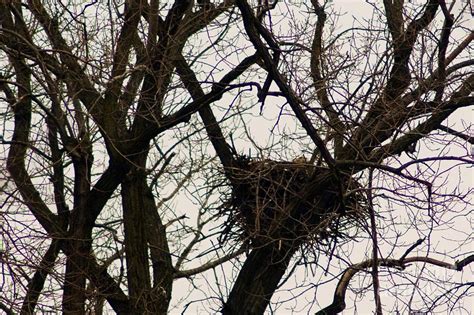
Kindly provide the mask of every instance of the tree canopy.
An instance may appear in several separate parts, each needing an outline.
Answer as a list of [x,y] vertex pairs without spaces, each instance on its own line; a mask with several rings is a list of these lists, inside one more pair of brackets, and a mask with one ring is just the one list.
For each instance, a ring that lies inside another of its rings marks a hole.
[[0,308],[8,314],[60,311],[66,314],[103,314],[112,310],[118,314],[158,314],[196,312],[232,314],[297,313],[335,314],[345,310],[377,313],[452,312],[468,314],[472,287],[472,198],[472,114],[474,79],[472,8],[469,2],[378,0],[353,3],[349,1],[144,0],[108,1],[9,0],[0,2],[0,73],[1,165],[0,258],[2,265]]

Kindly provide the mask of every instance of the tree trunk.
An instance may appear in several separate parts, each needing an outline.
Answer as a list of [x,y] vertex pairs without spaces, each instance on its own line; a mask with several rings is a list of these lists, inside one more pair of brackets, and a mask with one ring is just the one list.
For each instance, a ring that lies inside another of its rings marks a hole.
[[[124,224],[128,287],[132,306],[137,314],[167,314],[169,303],[171,299],[171,295],[173,276],[173,269],[164,228],[159,217],[151,190],[148,185],[145,170],[146,153],[144,151],[135,162],[137,166],[122,184],[122,192]],[[152,262],[153,272],[153,287],[150,274],[151,268]]]
[[149,307],[146,306],[148,300],[147,295],[150,291],[151,287],[150,276],[150,271],[148,259],[148,250],[146,234],[146,219],[142,193],[144,188],[139,177],[144,176],[138,171],[128,177],[122,184],[122,191],[125,243],[128,288],[131,301],[131,305],[135,308],[137,314],[143,314]]
[[66,256],[67,256],[65,277],[64,281],[63,314],[85,314],[86,290],[86,277],[88,268],[88,261],[86,258],[90,254],[92,247],[92,233],[94,220],[89,219],[92,214],[87,206],[87,201],[90,191],[91,180],[92,152],[92,147],[86,136],[70,153],[72,157],[74,168],[74,207],[70,217]]
[[74,235],[74,239],[69,240],[68,252],[69,254],[67,258],[64,284],[63,305],[63,314],[85,314],[85,306],[86,296],[85,292],[86,282],[86,273],[88,269],[87,260],[84,258],[90,253],[91,247],[91,239],[90,235],[81,234]]
[[263,247],[253,249],[247,258],[239,274],[227,301],[222,309],[222,313],[226,315],[231,314],[254,315],[263,314],[270,301],[271,298],[286,270],[293,255],[298,247],[293,242],[290,244],[282,244],[279,242],[274,242]]

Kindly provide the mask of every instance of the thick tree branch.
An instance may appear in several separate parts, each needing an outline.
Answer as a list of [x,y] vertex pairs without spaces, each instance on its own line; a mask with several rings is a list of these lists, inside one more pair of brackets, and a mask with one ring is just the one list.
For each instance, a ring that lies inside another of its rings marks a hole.
[[[103,101],[99,93],[93,86],[93,85],[78,62],[71,50],[62,36],[57,20],[51,18],[42,4],[40,0],[29,0],[28,2],[29,8],[35,17],[40,23],[48,36],[53,46],[60,54],[61,60],[67,67],[68,71],[66,77],[67,82],[74,88],[74,93],[77,93],[78,98],[82,101],[96,121],[101,122],[104,118],[101,112]],[[112,132],[114,130],[106,130]]]
[[15,314],[10,307],[9,307],[1,302],[0,303],[0,310],[4,311],[5,313],[5,315],[15,315]]
[[[471,144],[474,144],[474,137],[457,131],[449,127],[444,125],[441,125],[437,128],[450,134],[465,140]],[[473,103],[474,105],[474,102]]]
[[314,86],[320,103],[329,120],[330,124],[334,129],[335,156],[337,158],[341,151],[343,145],[344,127],[342,122],[335,111],[329,99],[328,85],[327,78],[323,77],[322,70],[323,54],[322,39],[323,31],[326,19],[326,14],[323,7],[319,5],[318,1],[312,0],[312,3],[318,18],[312,44],[310,68]]
[[474,40],[474,31],[471,31],[471,32],[451,53],[447,58],[446,56],[446,65],[449,65],[461,52],[465,50],[468,45]]
[[[234,163],[234,158],[229,146],[226,141],[217,121],[208,103],[199,108],[199,113],[204,123],[206,130],[215,149],[227,173],[231,171],[231,168]],[[200,85],[195,74],[189,66],[184,58],[181,55],[175,63],[177,72],[195,102],[205,98],[205,94]]]
[[438,65],[439,79],[437,83],[436,89],[436,94],[434,98],[435,101],[441,101],[443,97],[444,92],[446,85],[446,54],[449,43],[450,36],[451,32],[454,22],[454,16],[451,15],[447,8],[444,0],[439,0],[440,6],[445,17],[445,19],[438,46]]
[[[125,75],[131,51],[131,47],[139,45],[137,42],[141,43],[140,38],[136,34],[136,29],[142,15],[143,5],[142,1],[131,0],[126,7],[125,19],[119,34],[116,47],[114,47],[114,52],[112,64],[111,77],[104,93],[104,105],[102,109],[104,118],[102,122],[103,128],[107,131],[107,136],[117,145],[119,138],[125,134],[126,125],[124,119],[126,112],[131,104],[131,99],[128,99],[128,103],[120,103],[118,101],[122,95],[121,91],[123,83],[126,77]],[[141,71],[132,71],[132,78],[128,83],[124,93],[129,93],[134,91],[133,87],[138,86],[137,79],[142,79],[142,75]],[[143,62],[141,54],[137,52],[137,66]],[[122,121],[122,124],[117,124],[116,121]],[[109,151],[114,151],[109,148]]]
[[27,146],[21,143],[28,143],[31,124],[31,98],[29,97],[30,91],[30,69],[20,60],[13,60],[15,67],[18,85],[23,87],[18,89],[18,98],[17,103],[13,106],[14,118],[14,127],[12,141],[8,155],[7,162],[7,168],[11,175],[25,203],[31,212],[48,234],[53,235],[61,234],[61,228],[59,224],[58,216],[54,215],[41,198],[39,193],[35,187],[25,166],[25,159],[27,151]]
[[125,19],[119,34],[116,47],[115,46],[112,64],[111,79],[105,92],[105,102],[110,105],[107,107],[112,107],[112,113],[116,110],[112,104],[115,104],[120,95],[120,91],[124,78],[123,74],[125,73],[130,54],[130,50],[133,45],[135,40],[139,40],[139,38],[135,37],[136,29],[141,17],[143,8],[142,2],[133,0],[128,2],[128,5],[126,6]]
[[383,3],[384,5],[387,24],[393,40],[398,41],[402,40],[401,36],[404,30],[403,9],[403,0],[394,0],[396,1],[388,0],[384,0]]
[[[367,154],[387,138],[405,122],[400,118],[398,113],[405,111],[404,103],[399,102],[400,95],[404,92],[411,82],[411,78],[409,66],[409,59],[413,50],[419,32],[428,26],[434,18],[439,5],[438,0],[429,0],[425,6],[423,14],[418,18],[410,22],[405,32],[401,35],[395,38],[392,37],[393,47],[393,63],[388,80],[380,96],[373,104],[370,108],[367,114],[352,138],[350,143],[357,143],[359,148],[355,150],[350,144],[346,145],[344,155],[348,159],[348,152],[354,158],[360,154],[356,151],[360,150]],[[388,5],[388,19],[396,14],[390,11],[396,10],[396,6]],[[389,24],[391,29],[400,28],[400,22],[393,22],[393,24]]]
[[129,299],[124,293],[117,282],[108,274],[106,266],[99,265],[91,254],[83,258],[89,261],[87,265],[89,269],[85,270],[89,279],[99,291],[102,296],[104,296],[117,314],[130,314],[134,308],[130,303]]
[[179,270],[175,272],[174,277],[175,278],[186,278],[204,272],[208,270],[219,266],[224,263],[237,257],[244,253],[247,249],[243,247],[239,249],[222,257],[216,259],[208,262],[198,267],[186,270]]
[[[246,70],[257,61],[257,55],[253,55],[246,58],[241,62],[232,70],[228,73],[218,82],[213,84],[211,91],[201,98],[192,102],[174,113],[162,118],[160,125],[155,128],[150,128],[144,131],[145,132],[143,136],[144,139],[151,139],[162,132],[182,123],[188,122],[191,117],[194,113],[198,112],[200,108],[218,100],[222,98],[223,94],[227,91],[230,83],[241,75]],[[143,147],[142,141],[137,141],[130,146],[130,151],[133,151]]]
[[421,123],[415,128],[406,134],[388,144],[381,147],[372,152],[369,158],[370,161],[380,161],[389,156],[403,152],[409,145],[414,143],[428,134],[432,131],[438,129],[442,122],[460,107],[462,107],[474,104],[474,97],[467,95],[471,95],[474,88],[474,75],[470,75],[463,83],[459,89],[449,98],[451,99],[436,106],[436,111],[428,119]]
[[[323,158],[330,167],[334,167],[334,159],[329,152],[324,142],[318,132],[299,105],[300,101],[280,73],[277,68],[260,38],[261,34],[270,44],[272,41],[271,37],[267,35],[266,31],[262,29],[263,27],[253,14],[251,9],[245,0],[237,0],[237,4],[241,12],[246,32],[255,48],[264,61],[265,65],[270,73],[271,73],[276,83],[286,98],[293,111],[307,133],[320,151]],[[276,46],[271,48],[275,50],[279,50],[280,49]]]
[[28,286],[23,302],[21,310],[21,314],[33,314],[38,301],[40,295],[47,277],[53,269],[54,265],[60,250],[60,240],[53,239],[49,247],[43,257],[36,272],[30,280]]
[[[373,265],[373,260],[366,260],[366,261],[350,266],[343,274],[338,284],[335,292],[332,304],[317,312],[316,315],[329,315],[336,314],[343,311],[346,306],[345,300],[346,292],[350,282],[354,275],[361,271],[368,269]],[[378,266],[390,268],[405,269],[412,263],[425,263],[452,270],[461,271],[466,266],[474,261],[474,254],[461,261],[452,264],[428,257],[415,256],[403,259],[381,259],[376,262]]]

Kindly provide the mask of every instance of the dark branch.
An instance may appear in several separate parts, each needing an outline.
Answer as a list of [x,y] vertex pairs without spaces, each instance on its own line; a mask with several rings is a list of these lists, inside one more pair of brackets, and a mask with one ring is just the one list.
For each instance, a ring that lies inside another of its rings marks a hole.
[[283,94],[284,94],[290,106],[305,130],[319,150],[326,163],[333,169],[335,162],[318,132],[299,105],[301,102],[297,97],[278,70],[272,58],[260,38],[260,36],[264,37],[271,46],[274,51],[279,50],[278,44],[274,43],[271,37],[266,30],[256,18],[253,14],[251,9],[245,0],[237,0],[237,4],[242,14],[243,21],[246,32],[255,48],[264,61],[265,65]]
[[[315,314],[318,315],[323,315],[336,314],[343,311],[345,308],[345,295],[350,282],[354,275],[360,271],[368,269],[373,265],[372,259],[353,265],[346,269],[338,283],[333,299],[333,303]],[[454,265],[428,257],[410,257],[403,260],[391,259],[381,259],[376,262],[380,266],[390,268],[405,269],[410,263],[425,263],[435,265],[447,269],[460,271],[468,264],[474,261],[474,255],[472,255],[460,262],[456,262]]]
[[453,129],[444,125],[441,125],[437,128],[450,134],[463,139],[470,143],[470,144],[474,144],[474,137],[464,134]]

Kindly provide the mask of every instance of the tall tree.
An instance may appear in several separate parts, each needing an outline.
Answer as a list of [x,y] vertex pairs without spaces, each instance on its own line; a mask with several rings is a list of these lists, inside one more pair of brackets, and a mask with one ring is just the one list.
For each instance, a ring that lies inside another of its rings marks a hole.
[[[401,0],[360,3],[364,14],[352,17],[339,13],[349,8],[327,1],[187,1],[128,0],[124,1],[0,1],[0,79],[2,127],[1,229],[2,293],[0,308],[8,314],[28,314],[51,310],[71,314],[100,313],[113,309],[118,314],[165,314],[178,309],[236,314],[260,314],[278,309],[335,314],[349,307],[375,309],[375,313],[464,309],[471,283],[463,275],[474,259],[468,248],[472,228],[467,170],[472,166],[472,122],[465,118],[474,102],[473,33],[469,28],[470,4],[432,0],[414,3]],[[357,305],[359,299],[373,300],[370,307]]]

